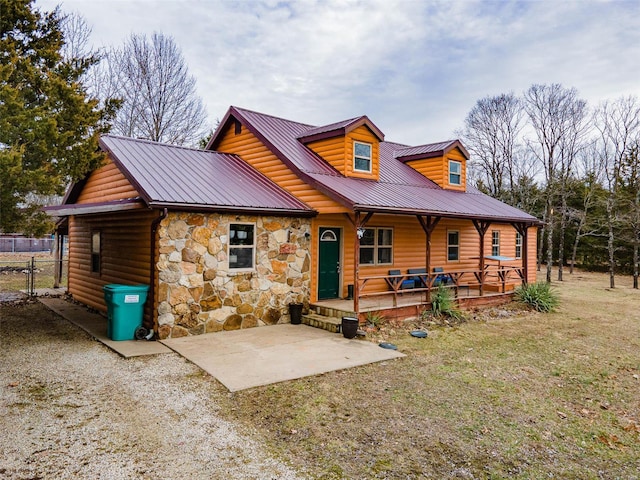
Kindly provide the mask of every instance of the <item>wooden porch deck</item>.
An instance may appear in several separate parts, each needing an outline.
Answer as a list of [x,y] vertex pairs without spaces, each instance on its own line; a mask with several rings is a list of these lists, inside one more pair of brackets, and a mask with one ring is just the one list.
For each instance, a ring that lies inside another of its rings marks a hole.
[[[419,316],[423,310],[430,309],[430,304],[426,300],[426,293],[406,291],[397,295],[396,299],[391,295],[359,298],[359,317],[361,321],[366,319],[367,314],[376,313],[389,318],[405,318],[413,316]],[[510,302],[513,296],[513,290],[505,293],[484,291],[481,296],[479,289],[468,288],[470,289],[460,289],[456,298],[459,306],[464,309],[486,305],[497,305]],[[313,302],[309,307],[320,314],[337,317],[342,316],[355,316],[354,299],[331,299]]]

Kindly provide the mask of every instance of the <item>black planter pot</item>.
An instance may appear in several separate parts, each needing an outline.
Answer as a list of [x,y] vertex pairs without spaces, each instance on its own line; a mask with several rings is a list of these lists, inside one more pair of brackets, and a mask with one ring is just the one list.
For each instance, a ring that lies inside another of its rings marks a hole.
[[303,305],[302,303],[290,303],[289,306],[290,320],[291,324],[295,324],[296,325],[301,324],[302,311]]
[[343,335],[346,338],[351,339],[355,337],[359,326],[359,322],[357,318],[353,317],[342,317],[342,322],[341,327]]

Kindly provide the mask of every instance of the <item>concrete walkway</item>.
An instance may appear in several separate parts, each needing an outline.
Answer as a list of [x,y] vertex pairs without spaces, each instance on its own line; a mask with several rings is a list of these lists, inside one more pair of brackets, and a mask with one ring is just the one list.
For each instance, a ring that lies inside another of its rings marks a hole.
[[385,349],[365,340],[349,340],[340,335],[304,325],[286,324],[212,333],[160,341],[112,341],[107,336],[107,319],[102,315],[88,311],[85,307],[69,302],[62,298],[39,296],[38,300],[53,311],[81,328],[102,343],[125,358],[147,355],[176,352],[214,377],[232,392],[246,389],[392,359],[405,356],[397,351]]
[[236,391],[324,373],[405,356],[397,351],[385,349],[365,340],[349,340],[340,335],[304,325],[284,324],[231,331],[227,331],[173,339],[163,340],[163,343],[213,376],[231,391]]
[[61,298],[47,297],[42,296],[37,299],[51,310],[87,332],[93,337],[120,355],[126,358],[148,355],[152,355],[171,352],[171,350],[159,342],[142,340],[140,341],[136,340],[114,341],[108,338],[107,333],[107,319],[103,316],[97,313],[89,312],[85,307],[71,303]]

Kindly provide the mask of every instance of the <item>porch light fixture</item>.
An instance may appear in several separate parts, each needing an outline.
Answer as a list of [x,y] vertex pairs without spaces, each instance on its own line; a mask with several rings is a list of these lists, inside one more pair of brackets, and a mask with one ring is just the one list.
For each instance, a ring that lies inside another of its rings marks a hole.
[[365,228],[361,227],[358,228],[356,233],[359,240],[362,239],[365,233]]

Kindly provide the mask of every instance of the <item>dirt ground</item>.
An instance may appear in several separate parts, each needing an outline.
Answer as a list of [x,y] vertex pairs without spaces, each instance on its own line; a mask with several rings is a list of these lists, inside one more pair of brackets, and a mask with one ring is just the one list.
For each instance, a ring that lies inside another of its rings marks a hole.
[[226,395],[222,387],[176,354],[123,359],[38,303],[20,306],[0,306],[0,431],[0,479],[229,479],[300,478],[298,474],[268,453],[261,443],[259,434],[250,428],[238,426],[223,418],[218,397]]

